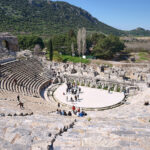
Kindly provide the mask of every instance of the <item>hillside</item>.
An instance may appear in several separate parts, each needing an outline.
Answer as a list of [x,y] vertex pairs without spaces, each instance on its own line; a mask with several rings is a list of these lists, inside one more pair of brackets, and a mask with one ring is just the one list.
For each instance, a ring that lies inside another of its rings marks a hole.
[[139,27],[139,28],[132,30],[128,32],[130,35],[137,36],[150,36],[150,30],[146,30],[142,28]]
[[124,32],[111,27],[101,22],[100,22],[95,18],[90,15],[87,11],[64,2],[53,2],[45,0],[0,0],[0,32],[8,31],[11,32],[16,33],[21,32],[39,34],[46,35],[69,31],[68,30],[70,29],[77,29],[84,26],[89,31],[97,31],[102,32],[106,34],[111,34],[119,35],[124,34]]
[[[72,29],[76,30],[81,27],[86,27],[86,29],[90,32],[98,31],[106,34],[123,35],[127,35],[128,33],[124,31],[116,29],[99,21],[95,18],[91,16],[88,12],[82,9],[69,4],[70,3],[62,2],[54,2],[47,0],[0,0],[0,32],[11,32],[15,34],[25,33],[43,35],[50,35],[59,33],[66,32],[70,29]],[[136,33],[133,31],[129,33],[131,34],[136,34],[140,35],[136,32]]]

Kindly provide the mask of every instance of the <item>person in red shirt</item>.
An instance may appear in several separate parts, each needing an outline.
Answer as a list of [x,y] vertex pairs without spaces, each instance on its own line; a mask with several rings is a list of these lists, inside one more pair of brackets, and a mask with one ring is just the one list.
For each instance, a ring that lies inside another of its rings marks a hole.
[[80,108],[78,108],[77,112],[80,112]]
[[75,110],[75,106],[73,104],[72,109],[73,113]]

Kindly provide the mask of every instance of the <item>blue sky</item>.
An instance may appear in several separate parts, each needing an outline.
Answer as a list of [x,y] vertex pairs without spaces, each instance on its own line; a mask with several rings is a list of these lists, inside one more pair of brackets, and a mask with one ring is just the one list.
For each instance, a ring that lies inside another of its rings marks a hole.
[[141,27],[150,30],[150,0],[62,0],[68,2],[70,2],[69,3],[82,8],[86,10],[100,21],[105,23],[116,28],[124,30],[129,30],[134,29],[138,27]]

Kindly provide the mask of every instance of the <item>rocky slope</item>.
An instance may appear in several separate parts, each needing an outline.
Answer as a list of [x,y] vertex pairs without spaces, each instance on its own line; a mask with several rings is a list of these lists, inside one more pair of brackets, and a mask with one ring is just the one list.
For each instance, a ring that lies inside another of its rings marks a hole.
[[65,32],[71,29],[77,30],[80,27],[86,27],[87,30],[91,32],[97,31],[100,32],[107,34],[123,35],[126,33],[125,32],[114,28],[103,23],[99,21],[88,13],[88,12],[82,9],[69,4],[65,2],[55,2],[44,0],[6,0],[1,0],[0,3],[0,32],[8,31],[10,32],[17,33],[21,33],[23,32],[28,33],[32,33],[46,35],[58,33],[63,32]]

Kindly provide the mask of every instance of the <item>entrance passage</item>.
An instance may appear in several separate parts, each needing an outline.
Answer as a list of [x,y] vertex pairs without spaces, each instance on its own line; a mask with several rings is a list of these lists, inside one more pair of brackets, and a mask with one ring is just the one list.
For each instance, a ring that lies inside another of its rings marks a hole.
[[2,47],[8,49],[9,51],[9,45],[8,41],[4,40],[2,42]]

